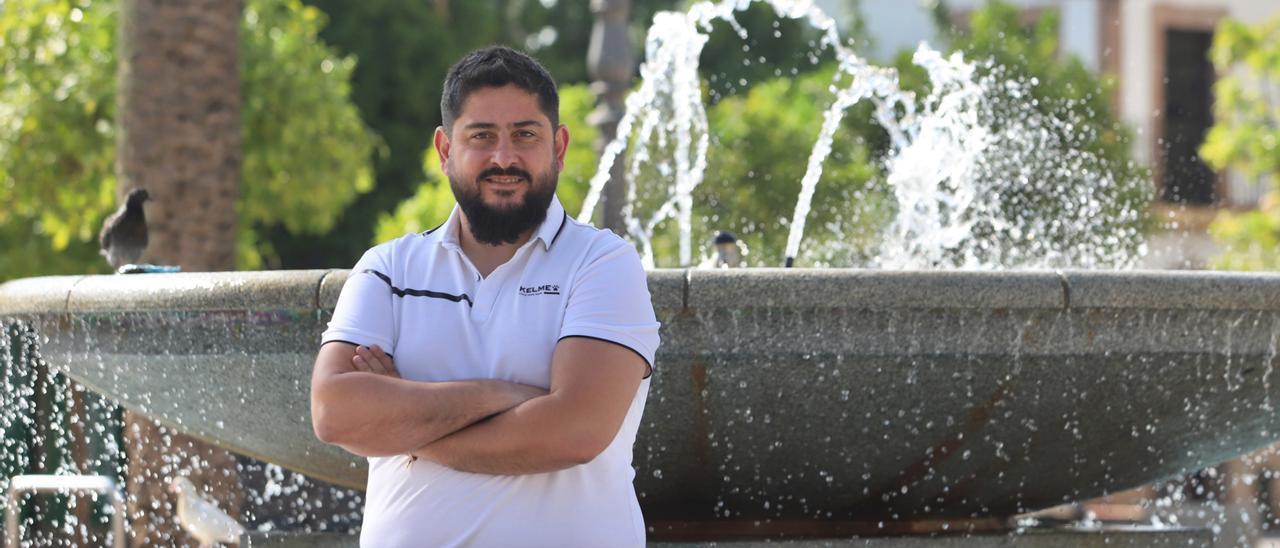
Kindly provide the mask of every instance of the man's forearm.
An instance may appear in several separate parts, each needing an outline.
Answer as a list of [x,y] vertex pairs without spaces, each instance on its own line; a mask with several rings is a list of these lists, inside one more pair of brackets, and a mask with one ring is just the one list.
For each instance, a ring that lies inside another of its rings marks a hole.
[[478,380],[443,382],[418,382],[369,373],[349,372],[327,378],[315,387],[312,406],[317,435],[325,442],[336,444],[353,453],[363,456],[387,456],[407,453],[487,417],[511,408],[531,396],[523,385],[498,380]]
[[423,446],[412,454],[460,471],[500,475],[530,474],[556,471],[591,462],[615,440],[634,402],[647,365],[643,358],[629,349],[609,342],[583,338],[565,338],[558,343],[553,358],[550,391],[546,395],[532,398],[487,420],[472,425]]
[[413,455],[430,460],[453,469],[467,472],[500,475],[530,474],[557,471],[588,462],[604,448],[588,436],[579,434],[581,430],[575,427],[575,412],[568,403],[553,394],[531,399],[485,421],[478,422],[432,442],[414,451]]

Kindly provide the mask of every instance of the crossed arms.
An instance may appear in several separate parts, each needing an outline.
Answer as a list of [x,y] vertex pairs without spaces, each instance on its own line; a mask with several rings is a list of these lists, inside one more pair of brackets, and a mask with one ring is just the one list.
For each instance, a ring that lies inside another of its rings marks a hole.
[[337,341],[322,346],[313,371],[311,397],[313,428],[320,441],[338,445],[357,455],[375,457],[412,454],[461,471],[491,474],[526,474],[554,471],[590,462],[611,443],[618,432],[648,367],[643,358],[626,348],[606,341],[570,336],[557,342],[552,360],[551,387],[547,389],[498,380],[423,382],[400,379],[391,357],[378,348],[361,348]]

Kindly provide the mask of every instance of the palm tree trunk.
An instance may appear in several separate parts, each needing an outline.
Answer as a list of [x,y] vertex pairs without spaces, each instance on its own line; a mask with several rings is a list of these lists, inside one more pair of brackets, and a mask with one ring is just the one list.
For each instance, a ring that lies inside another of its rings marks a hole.
[[[151,242],[142,262],[178,265],[185,271],[233,270],[235,266],[236,212],[241,164],[239,50],[241,0],[122,0],[119,63],[121,137],[117,155],[118,195],[121,199],[134,187],[147,188],[152,199],[146,207]],[[239,516],[243,501],[235,459],[230,453],[161,427],[142,415],[127,413],[125,423],[128,456],[129,521],[134,544],[174,545],[195,544],[178,526],[173,515],[176,501],[165,490],[169,478],[179,474],[188,476],[232,516]]]

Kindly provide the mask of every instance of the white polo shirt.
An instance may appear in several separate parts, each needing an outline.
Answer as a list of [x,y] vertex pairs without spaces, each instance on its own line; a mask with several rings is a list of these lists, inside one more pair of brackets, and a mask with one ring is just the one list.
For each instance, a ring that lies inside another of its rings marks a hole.
[[[392,354],[402,378],[421,381],[497,379],[549,388],[552,354],[559,339],[578,336],[607,340],[633,350],[652,366],[659,339],[646,276],[634,247],[610,232],[579,223],[565,213],[558,199],[553,199],[544,222],[510,260],[483,279],[459,247],[460,211],[456,206],[443,227],[421,234],[411,234],[369,249],[352,270],[322,341],[381,346]],[[645,526],[633,488],[632,448],[650,385],[647,377],[640,385],[615,440],[592,462],[552,473],[498,476],[461,472],[421,459],[406,468],[406,457],[371,458],[361,545],[377,547],[414,546],[644,546]]]

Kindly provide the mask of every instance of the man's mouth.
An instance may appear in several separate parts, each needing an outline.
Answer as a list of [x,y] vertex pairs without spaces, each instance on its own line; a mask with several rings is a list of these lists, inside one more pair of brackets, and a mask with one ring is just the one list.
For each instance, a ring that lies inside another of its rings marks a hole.
[[515,184],[525,182],[525,178],[520,176],[491,176],[485,178],[485,181],[498,184]]

